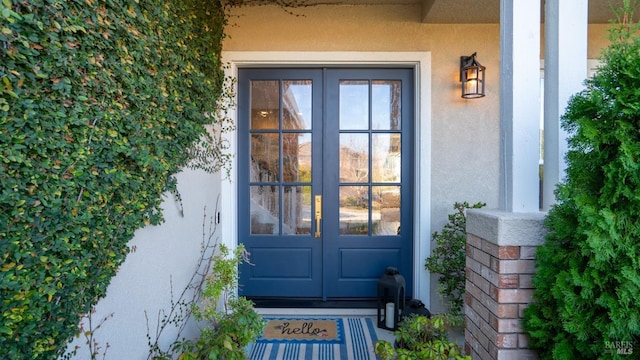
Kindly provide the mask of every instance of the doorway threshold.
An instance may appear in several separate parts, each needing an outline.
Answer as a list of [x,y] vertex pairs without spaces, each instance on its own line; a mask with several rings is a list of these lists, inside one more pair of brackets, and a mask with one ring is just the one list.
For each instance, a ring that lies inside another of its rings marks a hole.
[[375,309],[377,306],[377,299],[331,299],[324,301],[318,298],[285,298],[263,297],[248,297],[248,299],[254,302],[255,307],[274,308],[342,308],[355,309],[370,308]]
[[319,316],[323,317],[332,316],[349,317],[347,316],[362,317],[367,317],[376,316],[376,309],[365,309],[343,308],[264,308],[256,307],[255,309],[257,313],[263,316],[305,316],[312,317]]
[[326,316],[330,315],[341,316],[369,316],[377,314],[377,301],[369,299],[363,300],[334,300],[324,301],[317,299],[287,299],[265,298],[250,298],[255,304],[256,310],[262,315],[303,315],[315,316],[319,315]]

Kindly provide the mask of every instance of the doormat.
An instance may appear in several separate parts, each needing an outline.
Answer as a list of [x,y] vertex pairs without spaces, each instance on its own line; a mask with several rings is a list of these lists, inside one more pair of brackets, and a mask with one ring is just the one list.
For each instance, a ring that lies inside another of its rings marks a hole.
[[342,359],[369,360],[377,359],[374,349],[377,339],[373,323],[370,318],[265,318],[267,324],[263,334],[251,348],[249,360],[338,360]]
[[338,318],[334,319],[272,319],[268,320],[262,338],[266,340],[275,341],[290,341],[309,342],[332,343],[341,343],[343,338],[343,319]]

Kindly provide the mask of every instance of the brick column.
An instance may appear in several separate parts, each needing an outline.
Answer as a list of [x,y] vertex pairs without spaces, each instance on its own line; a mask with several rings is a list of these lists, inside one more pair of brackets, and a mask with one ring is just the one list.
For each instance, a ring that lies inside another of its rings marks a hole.
[[544,239],[544,230],[542,224],[545,213],[510,213],[486,210],[469,210],[467,214],[467,242],[465,316],[465,351],[475,359],[525,360],[538,358],[534,351],[527,349],[528,340],[522,328],[523,311],[530,302],[533,294],[532,277],[535,272],[534,257],[536,248]]

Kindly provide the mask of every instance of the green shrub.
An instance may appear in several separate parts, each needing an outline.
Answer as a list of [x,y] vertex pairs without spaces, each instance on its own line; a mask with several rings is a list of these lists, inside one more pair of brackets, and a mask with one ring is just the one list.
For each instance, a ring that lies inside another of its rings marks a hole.
[[[219,53],[226,19],[218,1],[176,0],[171,1],[149,0],[3,0],[0,4],[0,200],[0,347],[3,357],[52,359],[64,352],[66,343],[77,333],[79,320],[105,293],[110,280],[128,252],[127,244],[136,229],[162,221],[160,206],[164,192],[175,189],[175,174],[195,159],[211,165],[225,160],[214,137],[205,137],[205,125],[212,123],[223,80]],[[208,147],[194,147],[203,140]]]
[[450,329],[452,318],[444,314],[439,314],[429,318],[424,316],[412,315],[403,319],[394,333],[396,340],[395,346],[384,340],[377,341],[375,345],[375,352],[382,360],[434,360],[439,359],[446,360],[450,359],[463,360],[470,360],[471,356],[464,356],[461,348],[456,344],[448,340],[448,332]]
[[[265,324],[261,316],[255,311],[253,302],[243,297],[238,297],[236,293],[238,285],[239,266],[244,262],[249,262],[248,253],[241,243],[233,252],[215,236],[216,225],[211,218],[208,237],[204,234],[205,224],[203,222],[203,232],[202,253],[190,282],[175,303],[172,296],[172,309],[158,317],[158,325],[155,338],[147,334],[150,348],[149,357],[158,360],[177,359],[186,360],[204,360],[209,359],[232,360],[243,360],[247,358],[246,348],[262,334]],[[179,329],[176,339],[165,351],[159,344],[161,334],[169,324]],[[194,340],[184,338],[182,333],[192,314],[201,327],[199,337]],[[186,293],[191,293],[191,299]]]
[[640,212],[640,95],[638,88],[640,81],[640,39],[637,24],[623,23],[612,27],[610,34],[611,45],[603,52],[602,64],[594,77],[586,82],[586,89],[571,99],[563,119],[563,126],[570,134],[566,180],[557,189],[558,203],[550,211],[545,223],[550,231],[544,244],[537,250],[534,302],[526,311],[524,324],[530,336],[530,345],[538,349],[542,359],[593,359],[626,358],[620,352],[638,352],[640,336]]
[[449,221],[444,227],[441,233],[433,232],[433,238],[436,242],[436,246],[432,252],[432,255],[426,259],[425,268],[432,273],[440,275],[438,289],[443,298],[448,301],[449,312],[455,316],[461,315],[464,302],[463,298],[465,291],[466,242],[466,219],[465,210],[471,208],[481,208],[487,204],[479,202],[471,206],[466,202],[455,202],[454,207],[457,212],[448,215]]
[[182,360],[204,360],[208,359],[243,360],[247,358],[246,347],[257,339],[263,332],[265,323],[260,315],[254,310],[254,303],[244,297],[239,297],[235,294],[238,284],[238,266],[244,261],[248,261],[248,254],[241,243],[232,253],[224,244],[216,243],[214,248],[216,253],[211,260],[212,268],[204,277],[199,300],[190,304],[193,317],[205,325],[201,330],[198,338],[194,341],[188,340],[180,340],[171,345],[170,351],[154,359],[174,358],[176,354]]

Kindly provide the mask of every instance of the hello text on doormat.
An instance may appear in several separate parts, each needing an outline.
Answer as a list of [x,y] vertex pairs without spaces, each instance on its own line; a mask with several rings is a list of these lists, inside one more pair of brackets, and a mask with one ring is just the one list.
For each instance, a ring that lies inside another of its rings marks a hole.
[[342,333],[342,319],[269,319],[267,323],[261,340],[286,341],[297,341],[330,343],[342,342],[343,338]]

